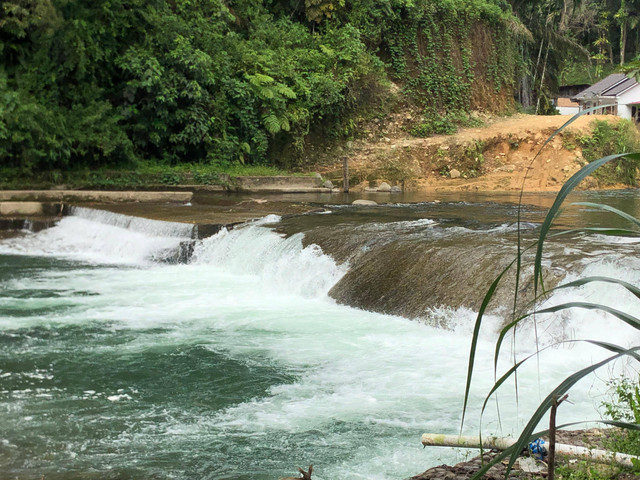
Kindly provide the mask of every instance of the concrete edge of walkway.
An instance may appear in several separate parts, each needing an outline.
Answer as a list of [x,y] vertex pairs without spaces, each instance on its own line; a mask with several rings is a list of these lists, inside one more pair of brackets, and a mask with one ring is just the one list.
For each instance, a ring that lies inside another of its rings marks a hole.
[[193,192],[187,191],[132,191],[58,190],[6,190],[0,192],[0,202],[93,202],[110,203],[133,202],[172,202],[181,203],[190,202],[193,197]]

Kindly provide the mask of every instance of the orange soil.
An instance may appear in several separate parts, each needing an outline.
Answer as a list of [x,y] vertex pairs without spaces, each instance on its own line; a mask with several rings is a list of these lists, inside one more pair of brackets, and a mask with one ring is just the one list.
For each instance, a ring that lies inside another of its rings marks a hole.
[[[405,118],[399,115],[391,118],[376,133],[369,133],[368,138],[356,141],[348,153],[350,173],[366,180],[351,188],[355,191],[386,181],[393,185],[403,183],[406,191],[452,192],[457,191],[516,191],[524,187],[525,192],[558,191],[564,182],[585,163],[580,149],[569,133],[588,134],[593,118],[604,118],[614,122],[618,117],[606,116],[584,116],[577,119],[562,133],[558,135],[542,149],[541,153],[536,157],[547,138],[572,117],[568,116],[538,116],[521,114],[514,116],[486,121],[482,127],[462,129],[454,135],[442,135],[425,138],[410,137],[401,126]],[[341,178],[341,165],[334,164],[320,172],[334,179]],[[468,149],[474,147],[480,141],[484,143],[481,157],[469,158]],[[594,179],[588,178],[582,184],[583,189],[599,187]],[[462,174],[459,178],[451,178],[450,172],[456,169]]]

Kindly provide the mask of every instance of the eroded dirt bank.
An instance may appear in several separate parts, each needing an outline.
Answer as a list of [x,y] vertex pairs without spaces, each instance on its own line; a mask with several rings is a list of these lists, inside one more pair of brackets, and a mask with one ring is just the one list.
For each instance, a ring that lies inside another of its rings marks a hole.
[[[568,178],[586,163],[581,150],[574,140],[576,135],[589,134],[594,118],[616,122],[618,117],[595,115],[580,117],[550,142],[534,160],[536,155],[548,137],[569,120],[571,116],[538,116],[521,114],[510,117],[487,119],[482,127],[462,129],[454,135],[442,135],[425,138],[410,137],[403,126],[403,116],[396,116],[366,134],[365,138],[349,143],[347,148],[337,152],[348,158],[352,190],[361,191],[378,185],[383,181],[404,187],[405,191],[451,192],[462,191],[473,192],[518,191],[523,188],[529,192],[557,191]],[[330,162],[318,168],[322,175],[340,184],[342,176],[342,162]],[[582,188],[603,188],[590,178],[583,182]]]

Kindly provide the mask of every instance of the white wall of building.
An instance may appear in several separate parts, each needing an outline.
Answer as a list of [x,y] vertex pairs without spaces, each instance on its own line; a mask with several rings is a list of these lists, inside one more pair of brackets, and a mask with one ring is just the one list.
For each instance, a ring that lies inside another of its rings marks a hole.
[[556,107],[560,115],[573,115],[578,113],[579,111],[579,106],[574,106],[576,107]]
[[631,104],[633,103],[640,102],[640,84],[638,84],[626,91],[621,94],[617,96],[618,104],[618,116],[623,117],[621,118],[631,119]]

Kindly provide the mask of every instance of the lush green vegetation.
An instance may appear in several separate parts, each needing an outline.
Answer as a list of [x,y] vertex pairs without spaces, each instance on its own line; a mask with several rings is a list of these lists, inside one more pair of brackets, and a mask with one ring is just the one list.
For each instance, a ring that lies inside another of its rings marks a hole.
[[[614,421],[629,422],[640,425],[640,374],[635,379],[628,377],[618,377],[613,379],[609,382],[612,392],[610,400],[603,403],[606,417]],[[640,456],[640,430],[622,430],[617,432],[611,438],[608,446],[611,450],[626,453],[633,455]],[[640,473],[640,461],[637,468]]]
[[[8,175],[29,177],[40,172],[115,167],[139,168],[142,163],[170,166],[185,163],[203,163],[223,168],[235,164],[277,164],[288,168],[300,161],[310,138],[353,137],[356,125],[354,118],[384,95],[388,70],[401,85],[409,102],[418,102],[427,114],[469,112],[474,81],[490,82],[496,91],[513,84],[513,55],[504,55],[510,44],[506,21],[514,20],[506,3],[500,0],[354,0],[260,1],[256,0],[150,1],[13,0],[0,2],[0,157]],[[487,32],[492,41],[483,45],[485,58],[474,59],[470,37],[474,27]]]
[[520,82],[517,94],[519,102],[531,113],[553,113],[550,101],[555,95],[560,85],[591,84],[611,73],[640,55],[640,1],[634,0],[511,0],[511,4],[515,13],[527,30],[521,33],[529,38],[520,44],[524,75],[520,75]]
[[[584,157],[589,163],[603,157],[617,153],[623,153],[640,151],[640,136],[634,123],[625,119],[614,122],[609,122],[605,120],[595,120],[591,134],[577,136],[577,143],[581,146]],[[635,185],[638,162],[632,158],[621,157],[608,163],[593,173],[594,177],[598,179],[599,183],[603,186],[621,183],[628,185]]]
[[606,61],[595,61],[596,67],[630,58],[640,51],[637,0],[578,1],[538,0],[530,2],[498,0],[261,0],[150,1],[0,0],[0,157],[5,175],[17,181],[42,176],[42,172],[73,172],[81,178],[83,169],[138,169],[150,164],[166,168],[184,163],[210,165],[220,170],[239,164],[272,165],[290,169],[303,163],[313,145],[355,137],[363,120],[383,115],[396,91],[388,80],[400,87],[399,104],[418,112],[409,131],[418,136],[453,132],[458,125],[472,124],[471,109],[498,111],[513,106],[513,95],[539,113],[552,112],[549,102],[567,60],[582,63],[606,50]]

